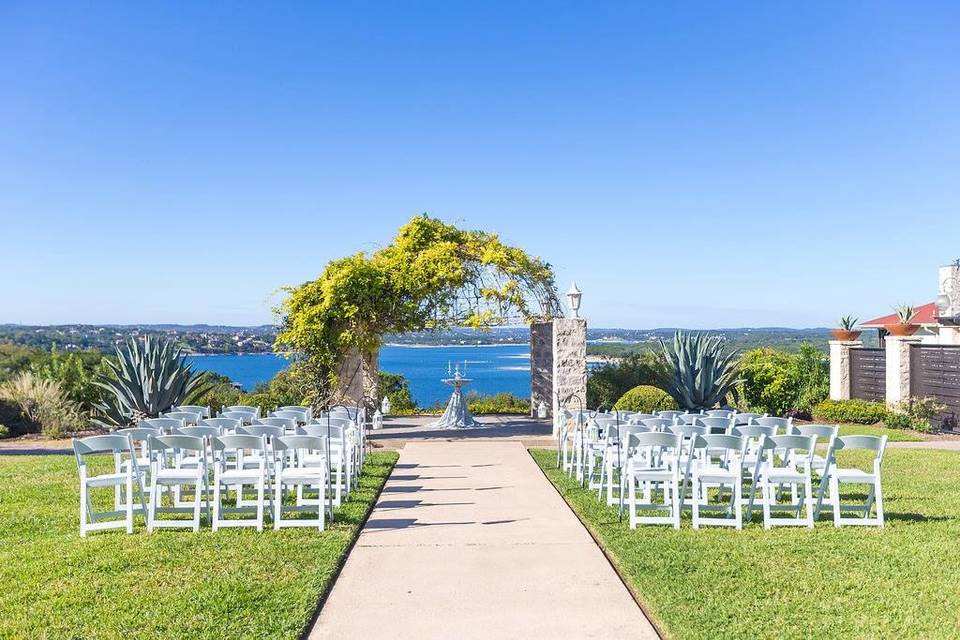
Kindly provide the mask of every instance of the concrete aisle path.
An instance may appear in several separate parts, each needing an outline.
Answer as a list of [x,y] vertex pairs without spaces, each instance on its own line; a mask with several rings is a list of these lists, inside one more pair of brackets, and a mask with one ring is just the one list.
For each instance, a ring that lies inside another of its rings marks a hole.
[[585,529],[542,474],[520,442],[408,442],[309,637],[343,640],[403,639],[590,638],[657,638],[655,631]]

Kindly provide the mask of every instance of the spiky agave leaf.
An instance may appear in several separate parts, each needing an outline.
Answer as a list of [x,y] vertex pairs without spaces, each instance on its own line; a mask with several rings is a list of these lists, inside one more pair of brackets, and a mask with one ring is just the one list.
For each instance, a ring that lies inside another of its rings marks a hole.
[[104,391],[101,401],[96,407],[106,420],[95,420],[100,424],[107,427],[128,424],[137,416],[155,417],[175,406],[184,402],[188,396],[197,396],[210,389],[210,385],[205,375],[196,373],[191,365],[186,364],[183,352],[170,341],[146,336],[142,343],[133,337],[121,347],[117,346],[117,359],[116,363],[108,361],[109,374],[101,377],[94,382]]
[[661,348],[672,369],[672,374],[668,390],[681,407],[688,410],[697,410],[711,408],[723,402],[739,381],[736,351],[725,352],[725,340],[720,336],[709,336],[701,333],[691,334],[677,331],[670,346],[661,340]]

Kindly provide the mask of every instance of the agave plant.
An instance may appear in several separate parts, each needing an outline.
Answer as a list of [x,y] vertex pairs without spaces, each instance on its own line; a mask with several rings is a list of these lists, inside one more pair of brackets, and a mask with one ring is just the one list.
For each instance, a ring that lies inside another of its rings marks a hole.
[[675,333],[671,346],[660,340],[663,352],[672,369],[672,375],[668,387],[669,392],[681,407],[687,410],[697,410],[711,408],[722,402],[739,381],[738,372],[737,351],[725,351],[725,339],[721,336],[710,336],[698,333],[692,334],[679,331]]
[[858,318],[851,315],[841,317],[838,325],[841,330],[847,331],[851,331],[855,330],[856,325],[858,321]]
[[894,307],[894,311],[900,324],[910,324],[915,314],[915,310],[911,305],[905,304],[901,304]]
[[105,426],[123,425],[135,423],[142,419],[157,416],[191,397],[197,397],[210,389],[205,375],[196,373],[190,365],[186,364],[181,350],[169,341],[146,336],[142,343],[135,338],[131,338],[122,347],[116,346],[117,362],[107,361],[109,372],[96,380],[96,384],[106,392],[102,401],[95,406],[107,421],[96,421]]

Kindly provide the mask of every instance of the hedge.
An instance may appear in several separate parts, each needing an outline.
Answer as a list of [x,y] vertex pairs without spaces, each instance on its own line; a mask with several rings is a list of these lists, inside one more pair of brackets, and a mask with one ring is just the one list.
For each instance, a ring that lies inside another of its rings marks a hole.
[[677,409],[677,405],[674,399],[665,391],[657,387],[649,385],[639,385],[626,392],[614,404],[614,410],[636,411],[646,413],[651,413],[655,411]]
[[889,412],[887,408],[883,403],[854,399],[848,400],[826,400],[816,405],[813,410],[814,420],[820,422],[867,424],[875,424],[887,419]]

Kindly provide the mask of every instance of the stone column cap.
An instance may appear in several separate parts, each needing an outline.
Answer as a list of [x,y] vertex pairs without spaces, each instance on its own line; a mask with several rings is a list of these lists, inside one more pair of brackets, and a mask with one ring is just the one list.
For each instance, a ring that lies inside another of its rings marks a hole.
[[924,336],[913,335],[907,336],[898,336],[888,335],[884,337],[886,341],[909,342],[919,342],[923,340]]
[[864,344],[862,340],[854,340],[850,341],[844,340],[829,340],[828,343],[832,345],[851,346],[860,345]]

